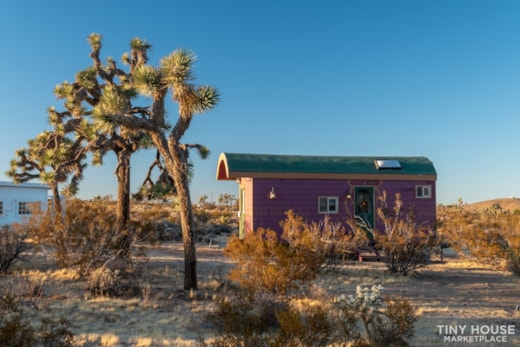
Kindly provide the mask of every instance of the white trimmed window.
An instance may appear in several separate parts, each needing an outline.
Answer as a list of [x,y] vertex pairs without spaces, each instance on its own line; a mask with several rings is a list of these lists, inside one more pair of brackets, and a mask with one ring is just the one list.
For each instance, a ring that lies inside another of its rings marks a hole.
[[415,188],[415,194],[416,198],[421,199],[427,199],[432,197],[431,186],[429,185],[417,185]]
[[319,196],[318,199],[318,213],[326,214],[333,213],[339,213],[338,198],[337,196]]
[[30,215],[31,213],[31,208],[30,203],[26,202],[19,202],[18,207],[18,214],[21,215]]

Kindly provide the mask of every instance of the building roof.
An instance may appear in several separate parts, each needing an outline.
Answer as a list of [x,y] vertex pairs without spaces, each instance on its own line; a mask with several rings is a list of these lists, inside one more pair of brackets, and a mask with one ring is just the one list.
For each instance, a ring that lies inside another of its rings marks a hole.
[[335,178],[358,179],[368,178],[375,179],[391,179],[395,180],[412,179],[436,180],[437,175],[432,162],[427,157],[391,157],[387,156],[373,157],[349,156],[320,156],[253,154],[237,153],[220,153],[217,168],[217,180],[232,180],[242,177],[265,178]]
[[0,181],[0,187],[13,187],[24,188],[43,189],[49,189],[48,185],[39,183],[16,183],[5,181]]

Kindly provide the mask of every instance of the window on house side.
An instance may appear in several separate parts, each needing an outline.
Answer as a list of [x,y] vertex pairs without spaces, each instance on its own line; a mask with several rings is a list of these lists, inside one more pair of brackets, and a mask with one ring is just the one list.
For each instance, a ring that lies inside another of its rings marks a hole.
[[321,213],[338,213],[338,197],[328,196],[321,196],[319,197],[318,198],[318,212]]
[[417,185],[416,188],[416,198],[423,199],[431,198],[431,186],[429,185]]
[[31,210],[30,205],[28,202],[19,202],[18,207],[18,214],[21,215],[29,215],[31,214]]
[[0,215],[4,214],[3,213],[3,201],[0,201]]

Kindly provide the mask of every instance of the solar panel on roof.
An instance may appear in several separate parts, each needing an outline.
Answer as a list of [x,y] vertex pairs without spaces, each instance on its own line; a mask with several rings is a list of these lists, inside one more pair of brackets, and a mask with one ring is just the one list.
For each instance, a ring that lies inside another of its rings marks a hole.
[[387,159],[383,160],[374,160],[375,167],[379,170],[382,169],[401,169],[401,165],[399,161],[397,160],[390,159]]

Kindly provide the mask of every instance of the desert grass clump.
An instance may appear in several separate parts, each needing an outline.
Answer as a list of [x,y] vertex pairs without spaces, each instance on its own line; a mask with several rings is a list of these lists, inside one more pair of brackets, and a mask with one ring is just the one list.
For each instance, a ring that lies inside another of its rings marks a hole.
[[45,295],[45,288],[49,281],[49,274],[38,271],[23,271],[17,274],[10,282],[17,285],[17,289],[18,295],[22,296],[30,300],[37,300],[41,298]]
[[25,259],[26,252],[29,250],[29,244],[26,242],[27,234],[21,227],[13,227],[9,225],[2,225],[0,228],[0,273],[5,274],[11,266],[17,262]]
[[89,281],[89,292],[94,295],[107,296],[121,296],[125,291],[125,286],[123,282],[122,273],[118,270],[113,270],[107,267],[100,267],[91,272],[88,277]]

